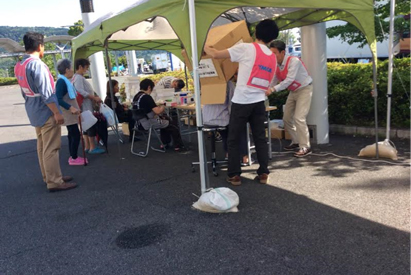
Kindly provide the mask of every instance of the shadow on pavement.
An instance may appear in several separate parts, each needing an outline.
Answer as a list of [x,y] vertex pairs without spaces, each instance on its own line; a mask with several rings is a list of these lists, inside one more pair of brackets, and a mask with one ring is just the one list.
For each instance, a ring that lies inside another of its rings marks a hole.
[[[73,175],[80,186],[76,189],[59,193],[48,193],[41,179],[35,150],[0,159],[2,170],[0,177],[0,199],[2,207],[0,216],[0,274],[252,274],[409,274],[410,233],[375,222],[316,201],[308,197],[271,185],[261,185],[246,178],[238,188],[229,186],[224,180],[224,172],[217,178],[210,176],[211,186],[227,186],[236,191],[240,198],[239,213],[225,214],[207,214],[189,208],[196,199],[191,193],[199,194],[199,173],[190,173],[191,162],[197,159],[197,152],[191,151],[182,154],[171,152],[164,154],[152,152],[144,159],[129,154],[129,143],[119,146],[119,152],[112,136],[110,155],[89,156],[90,166],[67,166],[68,151],[64,137],[61,155],[61,166],[65,174]],[[290,168],[296,175],[303,169],[314,169],[319,180],[323,181],[339,179],[345,177],[350,180],[350,175],[361,170],[367,174],[379,168],[374,165],[362,164],[355,160],[312,157],[297,160],[287,155],[280,155],[271,162],[275,172]],[[359,185],[345,185],[341,188],[362,189],[392,188],[398,182],[397,188],[404,191],[409,188],[402,177],[392,178],[387,177],[378,182],[371,179]],[[30,148],[34,140],[16,144],[0,145],[0,152],[5,151],[4,146]],[[336,171],[328,171],[327,167],[341,167]],[[247,174],[255,169],[255,165],[246,169]],[[328,150],[316,148],[316,152],[323,153]]]

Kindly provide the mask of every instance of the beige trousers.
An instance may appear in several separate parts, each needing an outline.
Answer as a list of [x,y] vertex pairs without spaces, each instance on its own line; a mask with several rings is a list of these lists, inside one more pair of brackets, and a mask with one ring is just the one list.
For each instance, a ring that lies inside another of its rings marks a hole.
[[313,85],[309,85],[304,87],[293,92],[290,91],[286,102],[285,107],[283,118],[284,126],[287,131],[290,135],[292,139],[292,144],[299,144],[300,147],[310,148],[309,133],[306,121],[306,117],[310,109],[311,102],[313,89]]
[[59,158],[59,151],[61,147],[61,126],[56,124],[53,116],[51,116],[42,127],[35,127],[37,138],[37,150],[40,167],[44,182],[46,182],[48,188],[53,188],[63,183],[62,175],[60,167]]

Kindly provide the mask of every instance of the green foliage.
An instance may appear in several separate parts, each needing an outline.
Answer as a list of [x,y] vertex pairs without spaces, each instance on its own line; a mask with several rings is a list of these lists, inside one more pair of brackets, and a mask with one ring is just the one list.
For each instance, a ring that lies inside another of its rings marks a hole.
[[277,40],[279,40],[284,41],[287,45],[289,44],[293,44],[297,42],[297,39],[294,34],[291,30],[286,30],[284,31],[280,31],[279,36],[278,35]]
[[[328,81],[328,104],[329,124],[335,124],[365,126],[374,126],[374,99],[371,95],[372,85],[372,64],[356,64],[328,63],[327,73]],[[410,105],[409,91],[410,83],[410,58],[395,59],[394,65],[392,89],[391,118],[391,124],[393,127],[410,128],[410,113],[409,109]],[[377,85],[378,95],[378,116],[379,126],[383,127],[386,126],[387,112],[387,103],[388,61],[378,63],[378,81]],[[276,106],[282,106],[286,100],[288,92],[279,92],[270,96],[270,104]],[[272,118],[281,118],[282,114],[281,110],[272,113]]]
[[[327,34],[329,38],[340,37],[340,39],[346,42],[350,45],[354,43],[360,43],[359,47],[364,47],[367,43],[364,34],[353,25],[349,23],[346,24],[327,28]],[[377,41],[381,42],[386,39],[389,32],[389,21],[388,21],[390,14],[390,1],[380,0],[375,0],[375,32]],[[406,15],[410,13],[410,0],[396,0],[396,8],[395,12],[397,17],[394,21],[395,27],[395,31],[401,35],[405,32],[409,32],[410,28],[410,20],[404,20],[404,18],[397,15]]]
[[74,23],[74,25],[69,27],[68,34],[72,36],[77,36],[83,32],[84,30],[84,25],[82,21],[83,20],[78,20],[78,21]]
[[[34,32],[38,32],[43,34],[46,37],[57,35],[67,35],[67,29],[65,28],[43,27],[16,27],[4,26],[0,26],[0,38],[8,38],[13,40],[19,43],[21,42],[25,33],[30,31]],[[0,47],[0,52],[5,52],[7,51],[1,49]]]
[[123,66],[126,66],[127,64],[127,59],[125,55],[121,55],[123,56],[119,56],[118,60],[119,64],[123,64]]
[[0,77],[0,86],[8,85],[12,85],[17,84],[17,79],[13,77]]
[[[47,65],[50,70],[50,71],[54,78],[56,78],[57,74],[58,74],[55,68],[54,60],[52,55],[46,54],[42,59],[42,61]],[[52,43],[45,43],[45,50],[54,50],[56,49],[54,44]],[[56,54],[55,57],[56,62],[62,58],[60,54]]]

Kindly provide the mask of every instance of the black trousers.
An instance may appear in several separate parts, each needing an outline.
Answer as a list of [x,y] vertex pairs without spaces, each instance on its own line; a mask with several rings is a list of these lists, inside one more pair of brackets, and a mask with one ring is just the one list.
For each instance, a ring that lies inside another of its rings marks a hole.
[[160,134],[161,140],[164,144],[165,145],[169,144],[171,141],[171,137],[173,140],[173,146],[179,148],[184,147],[183,139],[181,138],[180,127],[178,123],[177,113],[172,112],[169,117],[165,115],[161,116],[163,117],[161,118],[169,121],[169,123],[167,127],[160,130]]
[[66,126],[68,131],[68,138],[69,152],[72,159],[76,159],[78,156],[78,149],[80,141],[80,133],[79,129],[78,124],[72,124],[74,125],[70,125]]
[[120,123],[127,122],[128,124],[129,134],[130,132],[129,140],[133,139],[132,138],[132,129],[134,128],[135,124],[135,122],[133,118],[131,110],[128,110],[121,114],[117,114],[117,115],[119,122]]
[[240,136],[244,134],[244,130],[248,121],[252,131],[254,142],[256,148],[257,158],[260,166],[257,171],[257,175],[265,174],[269,174],[268,165],[268,148],[265,131],[266,112],[265,109],[264,101],[250,104],[240,104],[232,103],[229,126],[228,145],[228,176],[231,177],[241,174],[241,165],[240,161],[241,157],[240,140]]
[[[242,157],[248,155],[247,144],[247,137],[246,126],[243,131],[243,135],[242,133],[239,138],[239,143],[240,153],[241,155],[240,159],[242,162]],[[226,153],[228,153],[228,139],[229,125],[227,125],[226,128],[226,130],[223,130],[219,131],[221,135],[223,143],[223,148]]]
[[169,120],[169,124],[167,128],[160,129],[160,133],[162,142],[166,145],[170,143],[172,137],[174,147],[180,148],[184,146],[181,136],[179,127],[177,119],[170,119],[167,117],[162,118],[165,119]]

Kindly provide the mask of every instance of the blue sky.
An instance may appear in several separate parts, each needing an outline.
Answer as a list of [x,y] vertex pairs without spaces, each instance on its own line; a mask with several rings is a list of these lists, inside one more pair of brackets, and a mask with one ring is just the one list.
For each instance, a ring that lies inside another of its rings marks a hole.
[[[79,0],[2,0],[0,6],[0,26],[27,26],[31,27],[36,26],[45,26],[58,27],[72,25],[76,21],[81,19],[80,2]],[[93,20],[107,13],[119,11],[136,2],[136,0],[94,0],[94,14],[91,18]]]

